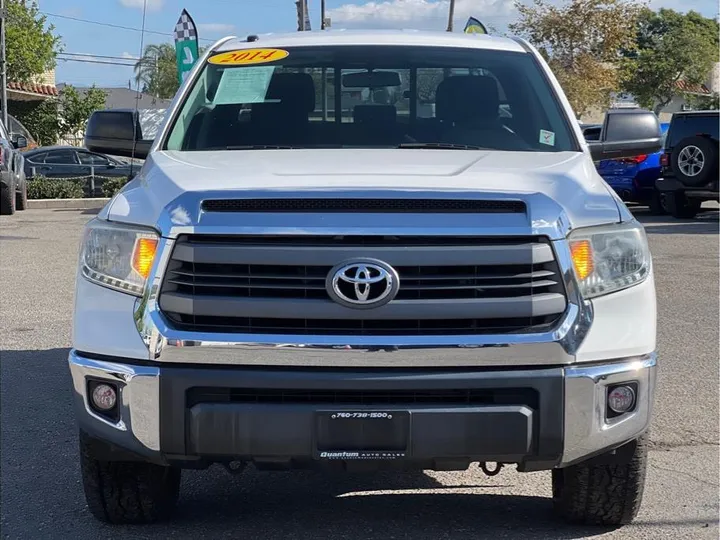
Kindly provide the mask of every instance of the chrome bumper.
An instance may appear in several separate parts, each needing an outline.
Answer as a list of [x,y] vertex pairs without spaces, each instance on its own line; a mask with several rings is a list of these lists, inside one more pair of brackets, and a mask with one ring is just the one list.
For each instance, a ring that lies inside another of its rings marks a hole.
[[[562,409],[562,431],[554,429],[562,439],[561,450],[554,458],[554,466],[565,466],[618,446],[636,437],[645,431],[650,423],[656,376],[656,355],[652,355],[587,366],[575,366],[501,371],[471,372],[474,379],[500,381],[522,378],[531,380],[535,377],[560,383],[544,388],[557,388],[561,390],[540,396],[539,407]],[[184,401],[169,402],[161,391],[161,379],[173,370],[182,368],[140,366],[85,358],[73,350],[68,357],[75,393],[76,411],[81,429],[94,437],[108,442],[150,461],[167,462],[169,451],[163,446],[169,426],[160,424],[170,417],[175,422],[185,422]],[[113,380],[120,388],[120,419],[115,423],[93,412],[88,402],[87,380]],[[606,386],[623,382],[635,382],[638,386],[638,402],[634,411],[618,418],[608,420],[605,415]],[[343,381],[351,379],[370,378],[366,371],[362,376],[349,370],[341,375]],[[194,377],[212,371],[197,365]],[[312,385],[312,372],[304,372],[303,379]],[[541,439],[547,426],[540,425],[537,429]],[[463,377],[462,373],[447,373],[448,377]],[[376,377],[382,377],[384,372],[378,371]]]

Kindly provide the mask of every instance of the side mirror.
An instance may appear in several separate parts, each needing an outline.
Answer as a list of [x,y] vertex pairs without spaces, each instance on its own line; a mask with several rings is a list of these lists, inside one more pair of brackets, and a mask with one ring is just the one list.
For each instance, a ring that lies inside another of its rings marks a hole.
[[13,139],[13,144],[16,149],[22,149],[27,147],[28,145],[28,141],[26,137],[19,135]]
[[103,110],[94,112],[88,121],[85,137],[85,147],[89,150],[94,152],[129,157],[134,157],[142,159],[146,158],[153,141],[143,139],[138,113],[133,110]]
[[611,109],[606,114],[600,135],[597,141],[588,142],[593,161],[624,158],[644,154],[651,154],[660,150],[662,146],[662,137],[659,120],[655,114],[650,111],[641,109]]

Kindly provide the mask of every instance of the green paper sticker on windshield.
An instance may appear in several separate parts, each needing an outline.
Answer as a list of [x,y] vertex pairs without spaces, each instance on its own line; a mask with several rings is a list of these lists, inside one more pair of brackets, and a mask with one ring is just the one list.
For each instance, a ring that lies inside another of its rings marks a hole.
[[555,142],[555,133],[551,131],[541,130],[540,129],[539,143],[547,145],[554,146]]

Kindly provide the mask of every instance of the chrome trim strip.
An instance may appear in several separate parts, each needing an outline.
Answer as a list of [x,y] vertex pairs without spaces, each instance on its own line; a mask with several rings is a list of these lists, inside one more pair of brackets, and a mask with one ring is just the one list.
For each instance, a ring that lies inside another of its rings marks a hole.
[[[75,395],[76,408],[81,427],[97,435],[124,448],[137,451],[142,454],[160,450],[160,417],[159,413],[160,401],[159,385],[160,369],[155,367],[131,365],[89,359],[78,355],[76,351],[71,350],[68,359]],[[119,389],[120,418],[117,422],[113,422],[95,413],[89,405],[87,391],[87,382],[89,378],[115,382]]]
[[[552,242],[567,293],[567,308],[557,327],[549,332],[534,334],[516,334],[397,336],[318,335],[209,333],[178,331],[171,326],[161,312],[158,303],[159,292],[175,241],[171,238],[161,238],[158,253],[149,277],[145,295],[137,300],[134,318],[139,333],[148,348],[148,360],[198,364],[336,367],[396,367],[400,366],[437,367],[529,365],[567,365],[575,361],[575,354],[588,332],[593,318],[592,304],[581,298],[573,270],[571,255],[566,241]],[[264,234],[281,234],[273,230],[263,230]],[[367,231],[354,230],[353,234],[367,234]],[[409,235],[414,233],[403,229],[402,234]],[[293,234],[307,233],[294,229]]]
[[[173,239],[182,234],[225,235],[308,235],[475,236],[544,236],[552,240],[564,240],[572,229],[567,213],[556,201],[541,193],[513,193],[511,197],[499,191],[455,190],[420,190],[366,189],[362,190],[342,189],[342,196],[347,198],[440,199],[448,198],[468,200],[503,201],[512,200],[525,202],[527,213],[458,214],[425,214],[403,213],[400,220],[398,214],[380,213],[333,213],[331,222],[323,213],[240,213],[206,212],[202,210],[202,200],[237,196],[245,199],[268,198],[268,191],[244,190],[234,193],[227,190],[189,191],[182,193],[160,212],[154,227],[165,237]],[[313,198],[337,198],[339,191],[317,189],[312,191]],[[275,198],[297,198],[297,191],[289,189],[272,191]]]
[[[575,366],[565,368],[565,431],[564,451],[560,466],[568,466],[602,450],[610,449],[636,438],[648,428],[651,419],[657,372],[657,354],[653,353],[648,355],[615,363],[587,366]],[[637,401],[634,411],[610,420],[606,419],[606,398],[608,386],[625,382],[634,382],[638,384]]]

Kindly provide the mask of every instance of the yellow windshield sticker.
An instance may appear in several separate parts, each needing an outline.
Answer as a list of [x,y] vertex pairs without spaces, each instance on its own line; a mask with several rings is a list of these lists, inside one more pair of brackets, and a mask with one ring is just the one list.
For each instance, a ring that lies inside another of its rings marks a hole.
[[245,65],[266,63],[278,61],[289,56],[289,52],[281,49],[245,49],[227,52],[215,55],[209,58],[207,62],[218,65]]

